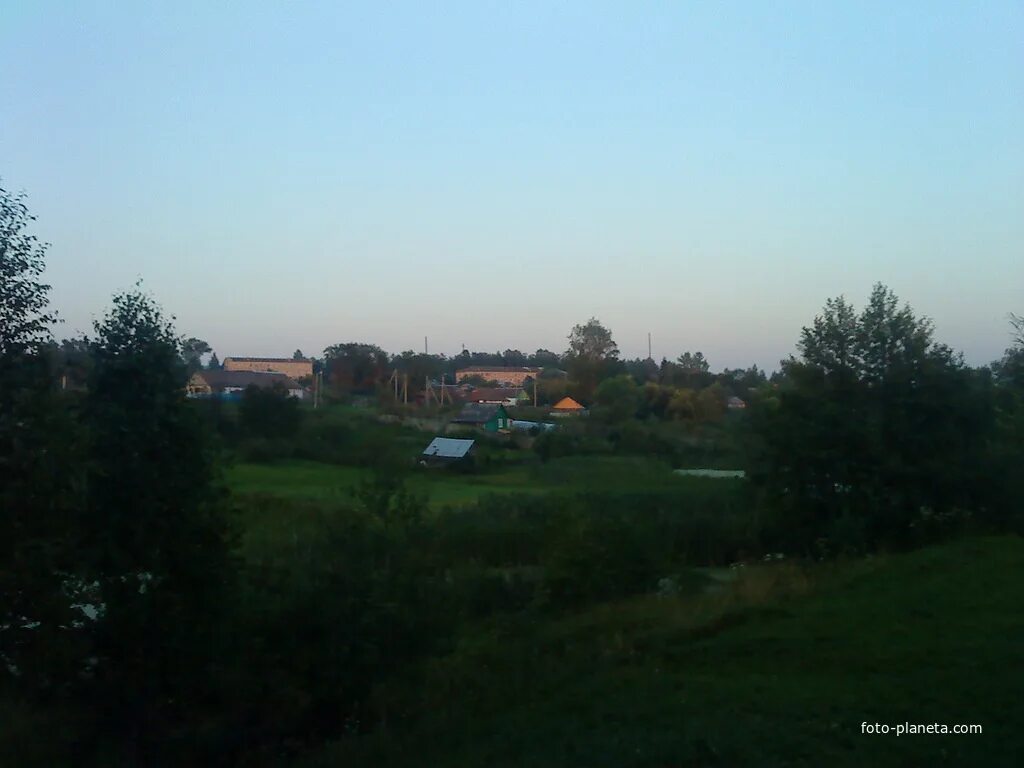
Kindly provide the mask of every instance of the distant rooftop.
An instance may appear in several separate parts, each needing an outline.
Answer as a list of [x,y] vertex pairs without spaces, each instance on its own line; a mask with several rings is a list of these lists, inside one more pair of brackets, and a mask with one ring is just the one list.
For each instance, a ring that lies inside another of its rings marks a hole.
[[503,373],[520,372],[539,372],[543,369],[539,367],[525,366],[486,366],[478,365],[459,369],[458,372],[499,372]]
[[227,387],[245,388],[250,385],[267,388],[279,385],[287,389],[299,389],[299,385],[285,374],[274,372],[252,371],[227,371],[219,370],[199,370],[193,375],[201,377],[211,389],[219,389]]
[[298,359],[292,358],[259,357],[229,356],[225,358],[225,361],[229,360],[246,362],[279,363],[306,362],[312,362],[307,358]]
[[423,452],[423,456],[458,459],[464,457],[473,446],[475,441],[471,439],[458,439],[438,437],[434,439]]
[[496,404],[488,404],[471,402],[464,405],[460,412],[452,419],[452,423],[475,424],[485,424],[493,417],[499,413],[499,409],[504,412],[503,406]]
[[580,411],[586,409],[578,402],[570,397],[564,397],[556,403],[552,408],[553,410],[560,411]]

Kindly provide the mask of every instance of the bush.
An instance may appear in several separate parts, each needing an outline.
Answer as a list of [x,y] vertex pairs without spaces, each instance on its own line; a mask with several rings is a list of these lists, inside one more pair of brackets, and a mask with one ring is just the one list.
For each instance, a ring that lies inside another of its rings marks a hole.
[[373,692],[397,670],[409,665],[447,638],[454,624],[443,576],[428,556],[429,538],[422,523],[423,501],[405,491],[402,481],[380,475],[362,486],[350,504],[334,505],[261,499],[239,512],[251,518],[240,582],[230,622],[235,648],[230,675],[235,710],[224,713],[225,726],[250,755],[265,752],[267,757],[344,730],[372,726],[380,714],[373,711]]
[[574,455],[591,455],[611,452],[611,446],[607,441],[587,434],[583,426],[565,424],[556,429],[545,432],[537,436],[533,448],[542,461],[547,461],[553,458]]
[[[465,563],[474,585],[456,584],[463,597],[472,593],[472,613],[485,612],[487,598],[492,600],[491,611],[508,610],[512,606],[538,602],[554,607],[657,590],[659,579],[682,568],[697,566],[720,566],[762,551],[762,530],[750,515],[744,498],[724,493],[709,480],[704,494],[688,486],[683,490],[642,493],[535,497],[501,496],[484,498],[473,508],[450,511],[435,521],[433,533],[438,561],[446,564]],[[497,573],[505,583],[493,583]]]
[[243,432],[246,436],[280,440],[294,438],[300,427],[303,415],[299,399],[291,397],[282,387],[262,388],[251,385],[244,392],[239,410],[239,421]]

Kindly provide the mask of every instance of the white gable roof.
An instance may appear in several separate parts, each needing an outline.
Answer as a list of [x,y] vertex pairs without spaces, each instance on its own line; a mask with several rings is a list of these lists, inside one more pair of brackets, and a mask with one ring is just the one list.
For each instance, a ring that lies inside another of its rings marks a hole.
[[445,458],[461,458],[465,456],[476,442],[471,439],[456,439],[439,437],[434,439],[423,452],[422,456],[433,456]]

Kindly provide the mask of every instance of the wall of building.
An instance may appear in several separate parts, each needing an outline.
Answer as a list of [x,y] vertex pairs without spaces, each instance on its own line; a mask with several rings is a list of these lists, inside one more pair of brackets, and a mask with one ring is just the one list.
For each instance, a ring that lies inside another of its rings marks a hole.
[[229,357],[225,359],[223,365],[225,371],[252,371],[279,372],[297,380],[305,377],[312,376],[312,361],[280,360],[249,360]]
[[509,386],[523,386],[527,379],[536,377],[538,373],[532,373],[528,371],[506,371],[496,370],[492,371],[484,370],[465,370],[456,372],[456,381],[460,382],[468,378],[475,377],[479,377],[486,381],[495,381],[502,385]]

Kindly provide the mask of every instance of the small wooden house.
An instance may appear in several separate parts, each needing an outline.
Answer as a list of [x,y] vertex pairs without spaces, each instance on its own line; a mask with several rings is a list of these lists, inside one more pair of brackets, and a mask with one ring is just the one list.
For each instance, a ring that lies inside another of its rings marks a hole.
[[511,419],[504,405],[499,404],[467,403],[456,417],[452,419],[451,424],[477,427],[490,432],[505,432],[511,430]]

